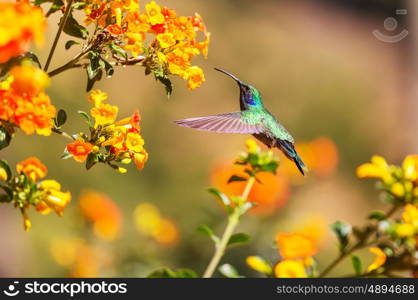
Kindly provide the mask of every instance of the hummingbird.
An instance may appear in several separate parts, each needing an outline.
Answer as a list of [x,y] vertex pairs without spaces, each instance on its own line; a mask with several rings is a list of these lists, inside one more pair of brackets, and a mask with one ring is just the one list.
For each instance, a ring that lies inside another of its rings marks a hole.
[[240,105],[240,111],[233,112],[203,117],[191,118],[174,121],[178,125],[204,131],[244,134],[250,134],[270,148],[276,147],[282,151],[288,159],[292,160],[296,165],[301,174],[305,176],[305,171],[309,171],[297,153],[294,146],[294,138],[276,118],[273,114],[269,112],[263,103],[262,97],[259,91],[254,87],[245,83],[235,76],[219,68],[214,69],[225,74],[234,79],[238,84],[240,91],[240,95],[239,99]]

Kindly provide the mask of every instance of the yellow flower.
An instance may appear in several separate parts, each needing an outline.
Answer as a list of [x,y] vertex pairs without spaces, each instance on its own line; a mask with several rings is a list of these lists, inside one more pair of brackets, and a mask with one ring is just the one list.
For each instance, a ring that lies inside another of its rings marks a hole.
[[108,96],[107,93],[103,92],[100,90],[92,90],[89,95],[88,100],[94,104],[94,106],[98,106],[107,100]]
[[7,173],[4,168],[0,168],[0,180],[5,181],[8,179]]
[[316,246],[312,240],[304,235],[299,233],[290,234],[278,233],[276,237],[276,241],[279,247],[279,251],[282,258],[286,260],[300,258],[304,258],[309,257],[317,253]]
[[256,142],[252,139],[248,139],[246,142],[246,146],[249,153],[253,153],[253,154],[258,152],[260,149]]
[[152,235],[156,230],[161,219],[160,213],[157,207],[152,204],[146,203],[142,203],[137,206],[134,211],[133,218],[134,216],[134,222],[136,227],[139,232],[148,235]]
[[164,23],[165,19],[163,14],[161,12],[161,7],[157,5],[155,1],[152,1],[149,3],[145,5],[147,15],[152,26],[153,25]]
[[405,189],[403,185],[401,183],[397,182],[392,185],[391,190],[392,194],[398,197],[403,197],[405,194]]
[[141,152],[143,149],[144,141],[140,135],[136,133],[130,132],[127,135],[126,141],[126,145],[129,150],[136,152]]
[[40,183],[40,189],[44,191],[44,196],[42,200],[48,207],[56,212],[59,216],[63,215],[64,210],[69,203],[71,199],[71,192],[61,192],[61,185],[57,181],[53,180],[45,180]]
[[304,266],[303,262],[299,260],[285,260],[280,262],[275,266],[274,271],[276,278],[306,278],[307,276]]
[[377,178],[382,180],[387,184],[393,183],[393,179],[388,165],[386,161],[383,157],[375,155],[371,158],[371,163],[366,163],[361,165],[357,168],[356,173],[358,178]]
[[396,224],[395,228],[396,232],[397,235],[402,238],[414,236],[415,232],[414,226],[412,224],[402,223],[400,224]]
[[168,48],[174,45],[175,45],[176,41],[173,36],[173,34],[169,33],[163,33],[158,35],[157,34],[157,39],[159,42],[161,47],[164,48]]
[[112,130],[112,134],[111,138],[107,140],[102,143],[102,146],[108,146],[110,145],[117,148],[121,148],[122,147],[122,143],[124,140],[126,135],[127,129],[126,127],[122,126],[117,126]]
[[417,170],[418,162],[418,155],[408,155],[404,160],[402,166],[402,167],[404,174],[405,179],[412,181],[414,181],[418,179],[418,174]]
[[205,78],[202,69],[196,66],[192,66],[187,70],[188,88],[190,89],[194,89],[199,87],[205,80]]
[[376,255],[376,257],[374,261],[368,267],[368,272],[374,271],[375,270],[379,268],[383,265],[385,264],[387,256],[386,255],[380,248],[376,247],[372,247],[368,250],[372,253]]
[[85,243],[81,239],[75,238],[58,239],[53,240],[50,246],[50,251],[54,259],[59,265],[67,267],[71,266],[75,262],[78,249]]
[[90,114],[94,117],[95,121],[95,127],[102,125],[111,124],[116,120],[118,111],[118,107],[107,104],[106,104],[100,103],[102,104],[97,105],[91,109]]
[[404,222],[408,224],[412,224],[414,227],[418,228],[418,210],[417,206],[411,204],[407,204],[405,207],[404,211],[402,214],[402,218]]
[[246,258],[246,262],[249,267],[258,272],[268,275],[272,274],[272,269],[270,265],[263,259],[257,256],[250,256]]

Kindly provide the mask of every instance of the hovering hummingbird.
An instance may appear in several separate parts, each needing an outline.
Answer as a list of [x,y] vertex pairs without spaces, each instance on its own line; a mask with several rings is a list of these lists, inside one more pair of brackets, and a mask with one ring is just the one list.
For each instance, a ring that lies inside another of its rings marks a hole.
[[240,111],[210,116],[184,119],[173,122],[179,125],[205,131],[246,134],[251,134],[260,141],[270,148],[275,147],[279,148],[287,157],[295,163],[300,172],[304,175],[304,171],[308,170],[294,148],[294,139],[281,123],[267,110],[263,104],[260,92],[254,87],[245,83],[235,76],[221,69],[216,68],[214,69],[231,77],[238,83],[240,90]]

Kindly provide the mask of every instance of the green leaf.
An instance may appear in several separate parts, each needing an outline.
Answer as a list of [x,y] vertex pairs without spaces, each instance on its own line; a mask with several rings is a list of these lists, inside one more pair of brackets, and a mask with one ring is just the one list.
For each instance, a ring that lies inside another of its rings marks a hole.
[[65,111],[61,109],[60,109],[57,114],[56,120],[55,121],[56,125],[58,128],[65,124],[65,123],[67,119],[67,115]]
[[83,116],[86,120],[88,125],[91,126],[92,126],[92,121],[90,115],[83,111],[79,110],[78,113],[79,114]]
[[345,223],[341,221],[337,221],[331,225],[331,229],[333,230],[337,237],[339,242],[339,247],[341,252],[344,252],[347,245],[348,245],[349,239],[349,234],[352,232],[352,228],[350,224]]
[[167,97],[170,97],[172,93],[173,89],[173,86],[170,79],[166,76],[155,75],[154,73],[156,80],[161,82],[164,86],[166,91]]
[[106,76],[109,77],[111,77],[113,75],[114,71],[114,69],[112,65],[107,61],[102,58],[101,59],[101,60],[103,63],[104,68],[106,72]]
[[70,153],[69,153],[67,148],[65,148],[62,155],[61,154],[61,159],[67,159],[72,157],[74,156]]
[[262,170],[260,171],[269,172],[275,174],[276,174],[277,169],[279,165],[276,161],[273,161],[267,164],[262,165],[260,169]]
[[60,8],[64,5],[63,1],[59,0],[51,0],[48,2],[52,2],[52,4],[46,15],[47,16],[49,16],[54,13],[60,10],[62,9]]
[[100,69],[98,69],[97,75],[93,78],[92,79],[88,78],[86,90],[88,93],[91,90],[96,82],[101,80],[103,73],[104,72]]
[[182,268],[184,269],[178,269],[175,274],[176,278],[197,278],[199,277],[195,271],[190,269]]
[[162,268],[157,270],[156,270],[151,273],[146,277],[148,278],[176,278],[176,273],[171,270],[168,268]]
[[14,194],[13,196],[13,192],[8,186],[2,185],[0,185],[0,189],[1,187],[6,193],[9,199],[10,198],[12,201]]
[[6,181],[10,180],[12,177],[12,173],[8,163],[4,160],[0,160],[0,168],[5,170],[7,178],[6,177]]
[[227,207],[230,207],[231,203],[230,199],[224,194],[222,192],[215,188],[210,188],[209,187],[208,192],[214,195],[221,200],[223,204]]
[[237,271],[232,265],[228,264],[222,264],[218,269],[219,272],[223,275],[228,278],[241,278],[243,277],[239,275]]
[[6,127],[2,126],[0,126],[0,150],[7,147],[10,143],[12,137],[9,131]]
[[119,46],[115,44],[109,44],[109,47],[112,51],[113,52],[118,55],[122,57],[123,58],[127,59],[128,57],[127,53],[124,49]]
[[80,43],[76,41],[72,40],[68,40],[65,44],[65,49],[67,50],[71,48],[71,47],[75,45],[79,45]]
[[228,183],[228,184],[232,182],[247,181],[247,178],[241,177],[242,176],[232,175],[229,179],[227,183]]
[[219,244],[220,240],[219,237],[216,236],[211,228],[206,225],[199,225],[197,229],[198,231],[198,232],[202,233],[206,235],[212,239],[216,245]]
[[97,53],[92,52],[91,51],[89,56],[90,62],[88,66],[87,65],[87,70],[88,78],[93,80],[98,73],[100,69],[100,58],[97,54]]
[[248,234],[244,233],[235,233],[237,234],[233,234],[229,240],[227,245],[229,246],[246,243],[250,241],[251,237]]
[[380,221],[384,220],[386,217],[385,213],[381,211],[375,211],[371,213],[368,217],[368,219]]
[[92,168],[98,161],[98,157],[96,153],[89,153],[88,157],[87,155],[86,165],[86,169],[88,170]]
[[67,21],[64,27],[63,31],[67,34],[71,36],[83,39],[87,39],[88,35],[88,32],[86,28],[79,24],[77,20],[70,14],[67,19]]
[[355,255],[352,255],[351,258],[352,264],[355,271],[356,275],[360,275],[362,272],[362,263],[359,257]]

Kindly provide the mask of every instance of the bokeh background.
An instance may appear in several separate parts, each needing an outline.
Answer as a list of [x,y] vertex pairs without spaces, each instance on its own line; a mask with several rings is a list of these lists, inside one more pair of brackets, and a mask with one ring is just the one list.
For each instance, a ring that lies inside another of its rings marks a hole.
[[[202,273],[213,252],[212,243],[195,230],[201,224],[208,224],[220,233],[225,225],[225,212],[206,190],[213,185],[229,190],[223,182],[236,155],[244,149],[245,136],[201,132],[175,126],[172,120],[235,111],[238,107],[238,88],[231,79],[212,69],[218,67],[228,70],[261,90],[266,105],[292,133],[298,142],[298,150],[313,170],[306,178],[302,178],[284,160],[277,177],[269,178],[267,190],[260,188],[256,195],[261,209],[243,218],[239,230],[250,233],[252,240],[248,245],[232,248],[222,260],[233,265],[245,276],[257,276],[245,264],[245,257],[258,253],[273,263],[279,259],[274,239],[276,232],[308,232],[318,241],[318,263],[324,267],[337,252],[335,240],[327,226],[336,220],[342,220],[355,224],[363,221],[368,212],[382,207],[372,183],[360,181],[355,177],[355,167],[368,160],[372,154],[380,154],[397,163],[407,154],[416,152],[418,124],[416,120],[417,30],[417,1],[306,0],[300,1],[198,0],[169,1],[159,0],[158,4],[175,8],[179,14],[188,15],[200,12],[212,36],[208,59],[198,58],[195,62],[204,69],[206,81],[198,90],[189,91],[181,80],[174,79],[175,92],[168,100],[162,87],[139,67],[119,68],[113,77],[102,81],[96,86],[109,94],[109,103],[120,107],[119,116],[127,116],[138,107],[142,116],[142,131],[150,157],[142,173],[129,166],[129,172],[122,175],[100,164],[89,171],[72,160],[61,160],[60,156],[67,141],[57,134],[50,137],[27,136],[18,131],[11,147],[4,150],[2,156],[12,165],[30,156],[37,156],[47,165],[50,177],[63,182],[63,189],[72,191],[73,199],[63,218],[32,213],[33,228],[29,233],[23,232],[20,215],[12,206],[0,205],[2,248],[0,258],[0,276],[144,276],[154,269],[163,266],[174,268],[187,267]],[[86,75],[79,70],[71,70],[54,78],[48,92],[55,106],[66,110],[69,118],[66,127],[70,133],[85,129],[83,120],[76,110],[90,110],[85,91]],[[75,50],[65,51],[64,44],[68,37],[62,36],[52,67],[63,64],[75,54]],[[409,31],[409,36],[396,43],[386,43],[376,38],[371,32],[378,30],[391,37],[405,29]],[[50,18],[48,41],[40,53],[41,62],[45,59],[57,27],[58,17]],[[90,209],[97,212],[105,220],[95,229],[81,215]],[[392,16],[399,22],[392,32],[384,27],[384,20]],[[348,262],[336,269],[334,274],[352,273]],[[407,9],[407,15],[396,15],[396,9]],[[365,262],[373,259],[364,253]]]

